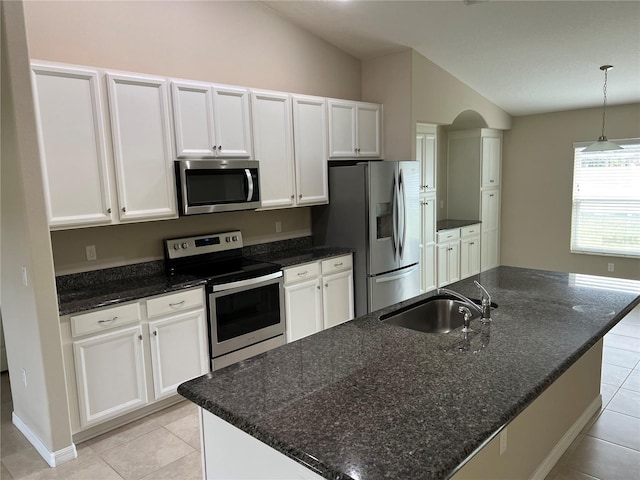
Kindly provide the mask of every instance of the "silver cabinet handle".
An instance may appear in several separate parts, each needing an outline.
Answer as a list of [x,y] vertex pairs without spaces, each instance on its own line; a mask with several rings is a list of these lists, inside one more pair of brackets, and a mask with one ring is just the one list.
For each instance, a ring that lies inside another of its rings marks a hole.
[[320,284],[319,286],[318,284],[317,289],[320,290],[321,288]]
[[108,214],[111,214],[112,213],[112,209],[110,208],[108,208],[107,211]]
[[109,319],[98,320],[98,323],[104,324],[105,323],[109,323],[114,321],[118,319],[118,316],[114,316],[113,318]]
[[185,303],[185,300],[182,300],[182,301],[174,303],[169,303],[169,306],[174,307],[181,305]]
[[122,207],[122,211],[123,213],[126,212],[126,207]]
[[342,266],[343,264],[343,262],[338,263],[334,264],[334,268],[335,266],[336,268]]
[[296,275],[300,276],[304,276],[308,274],[308,271],[303,271],[305,272],[300,272]]
[[138,335],[138,338],[141,342],[143,339],[142,335]]
[[158,336],[158,332],[157,329],[153,331],[153,335],[157,337]]
[[328,284],[324,283],[326,284],[324,284],[325,288],[328,288]]
[[489,197],[494,197],[494,194],[490,194]]

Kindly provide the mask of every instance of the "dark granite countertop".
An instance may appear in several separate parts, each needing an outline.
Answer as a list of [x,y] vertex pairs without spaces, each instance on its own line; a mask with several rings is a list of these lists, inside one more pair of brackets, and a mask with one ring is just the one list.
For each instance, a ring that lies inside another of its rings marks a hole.
[[343,247],[329,247],[318,246],[300,249],[283,251],[259,255],[253,255],[252,258],[264,261],[275,263],[280,265],[284,268],[300,264],[312,262],[343,255],[353,253],[354,249]]
[[639,293],[593,287],[594,277],[508,267],[500,267],[449,286],[460,293],[477,299],[476,278],[486,287],[499,307],[492,312],[493,322],[487,328],[474,321],[468,353],[458,351],[461,339],[460,328],[448,334],[427,334],[380,322],[380,315],[435,295],[435,291],[356,319],[182,384],[178,390],[183,396],[323,476],[332,479],[438,479],[450,477],[467,458],[523,410],[640,301]]
[[[56,277],[59,308],[59,315],[67,315],[188,288],[204,285],[205,280],[196,276],[184,275],[170,276],[165,273],[163,260],[142,263]],[[285,267],[351,253],[353,249],[334,247],[312,247],[309,238],[250,246],[243,249],[243,255],[263,261],[275,263]]]
[[448,219],[445,219],[437,221],[436,226],[436,231],[459,228],[467,226],[481,223],[480,220],[468,220]]

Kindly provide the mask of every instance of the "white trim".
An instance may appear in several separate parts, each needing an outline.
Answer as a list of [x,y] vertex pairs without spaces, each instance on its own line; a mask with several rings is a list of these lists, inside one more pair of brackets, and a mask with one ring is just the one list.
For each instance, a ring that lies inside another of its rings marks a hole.
[[15,412],[12,412],[12,422],[16,427],[27,439],[50,467],[55,467],[61,464],[74,459],[77,458],[77,451],[74,443],[60,450],[53,452],[49,450],[35,433],[17,416]]
[[532,475],[529,480],[544,480],[549,473],[582,430],[588,423],[595,413],[599,411],[602,405],[602,396],[598,395],[589,405],[558,442],[539,466]]

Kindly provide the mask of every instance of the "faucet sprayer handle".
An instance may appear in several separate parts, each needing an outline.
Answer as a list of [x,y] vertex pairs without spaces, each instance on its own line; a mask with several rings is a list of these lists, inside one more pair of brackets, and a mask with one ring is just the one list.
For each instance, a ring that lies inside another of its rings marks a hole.
[[458,311],[464,315],[463,326],[462,332],[466,333],[472,331],[470,327],[470,321],[472,316],[471,312],[469,308],[465,306],[459,306],[459,307]]

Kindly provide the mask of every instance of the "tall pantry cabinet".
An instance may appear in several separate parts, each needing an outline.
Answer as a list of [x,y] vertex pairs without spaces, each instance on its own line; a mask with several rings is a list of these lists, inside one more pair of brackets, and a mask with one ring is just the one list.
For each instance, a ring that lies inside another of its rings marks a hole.
[[473,219],[478,218],[481,222],[480,257],[481,272],[500,265],[500,229],[501,157],[502,131],[484,128],[471,130],[449,132],[448,139],[448,218]]
[[420,292],[426,292],[436,288],[436,217],[437,213],[436,202],[437,131],[435,125],[417,124],[416,131],[416,159],[420,162],[421,172],[420,195],[421,235],[421,255],[420,259],[421,271]]

